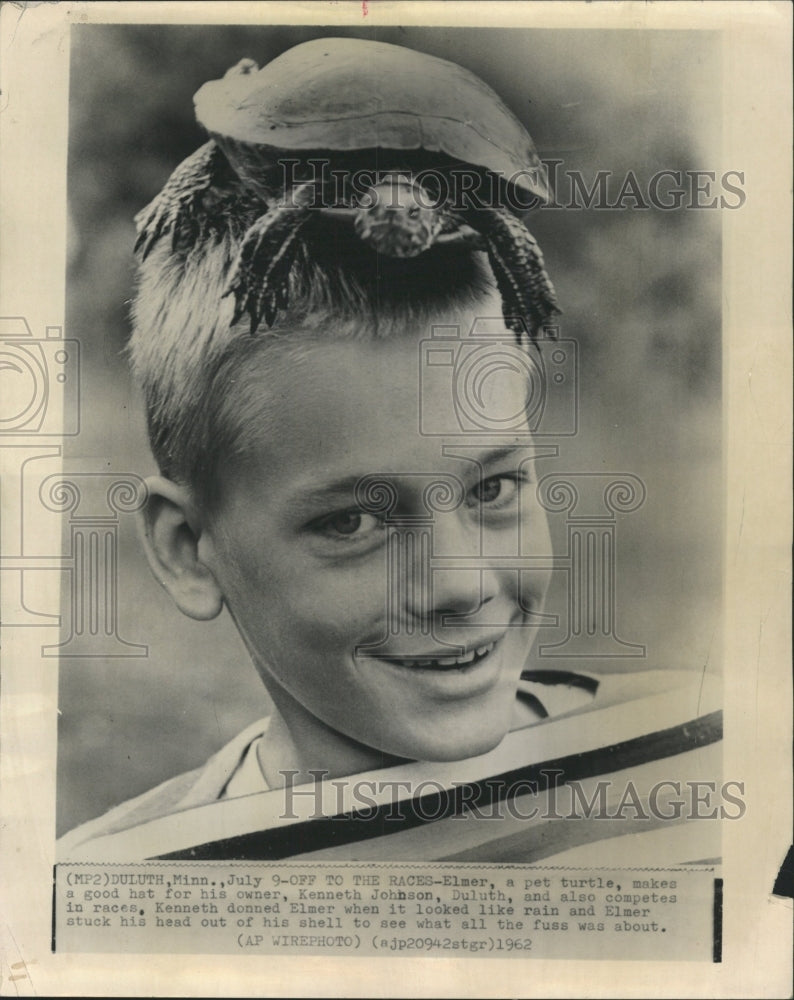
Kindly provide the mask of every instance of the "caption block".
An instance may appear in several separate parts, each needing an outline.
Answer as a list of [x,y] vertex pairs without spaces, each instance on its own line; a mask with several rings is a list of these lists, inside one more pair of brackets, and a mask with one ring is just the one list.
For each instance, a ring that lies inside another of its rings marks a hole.
[[711,961],[719,928],[715,926],[715,874],[713,869],[643,870],[581,870],[523,866],[371,865],[292,865],[229,862],[153,863],[130,865],[61,864],[55,869],[53,949],[59,952],[342,954],[459,955]]

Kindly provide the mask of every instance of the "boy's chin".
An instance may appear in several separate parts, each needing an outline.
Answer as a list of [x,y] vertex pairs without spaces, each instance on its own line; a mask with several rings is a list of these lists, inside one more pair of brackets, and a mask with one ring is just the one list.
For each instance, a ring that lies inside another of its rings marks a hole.
[[496,748],[506,736],[510,727],[509,719],[501,726],[478,727],[474,730],[446,734],[438,731],[413,741],[411,747],[405,747],[394,755],[409,759],[432,762],[450,762],[464,760],[485,754]]

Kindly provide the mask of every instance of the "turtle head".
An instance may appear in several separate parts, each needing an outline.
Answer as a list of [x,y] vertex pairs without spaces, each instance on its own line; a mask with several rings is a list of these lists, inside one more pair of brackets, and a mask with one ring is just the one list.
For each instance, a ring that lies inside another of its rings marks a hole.
[[432,245],[441,231],[443,223],[442,216],[437,207],[433,204],[431,195],[415,181],[403,175],[390,175],[368,189],[357,206],[354,222],[355,231],[360,238],[378,252],[387,256],[401,258],[418,256]]

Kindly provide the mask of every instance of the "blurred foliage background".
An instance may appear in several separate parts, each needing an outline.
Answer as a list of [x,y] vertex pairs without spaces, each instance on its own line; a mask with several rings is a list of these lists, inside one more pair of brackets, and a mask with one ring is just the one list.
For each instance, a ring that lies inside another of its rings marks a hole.
[[[93,25],[72,27],[69,172],[69,261],[66,335],[82,341],[83,423],[67,449],[67,460],[106,471],[152,473],[140,403],[129,381],[124,353],[133,281],[134,214],[155,195],[176,165],[206,139],[193,117],[192,95],[246,55],[263,64],[298,42],[329,35],[362,37],[400,44],[458,62],[488,82],[527,126],[543,158],[559,160],[559,201],[570,200],[565,171],[579,171],[590,187],[599,169],[613,172],[612,194],[630,169],[644,186],[659,170],[724,170],[738,165],[720,163],[720,53],[718,36],[705,32],[495,29]],[[618,630],[624,639],[647,646],[646,660],[555,662],[573,669],[714,668],[719,664],[718,613],[721,589],[721,255],[719,210],[634,208],[620,210],[539,210],[527,221],[542,246],[564,310],[562,335],[579,341],[581,433],[566,445],[555,469],[634,473],[647,484],[647,502],[618,524]],[[183,618],[150,576],[130,517],[121,527],[120,634],[149,648],[145,659],[65,660],[60,669],[58,833],[182,770],[197,766],[245,725],[267,712],[267,697],[226,614],[211,624]],[[565,581],[555,581],[549,609],[564,607]],[[557,542],[565,542],[563,524],[552,526]]]

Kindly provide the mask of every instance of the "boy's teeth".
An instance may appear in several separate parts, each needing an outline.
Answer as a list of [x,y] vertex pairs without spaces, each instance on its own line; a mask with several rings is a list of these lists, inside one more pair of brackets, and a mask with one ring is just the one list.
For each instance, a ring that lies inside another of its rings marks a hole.
[[411,659],[405,658],[400,661],[404,666],[413,667],[443,667],[464,666],[473,662],[476,657],[481,657],[492,651],[495,645],[495,641],[482,647],[477,648],[459,656],[453,656],[434,658]]

